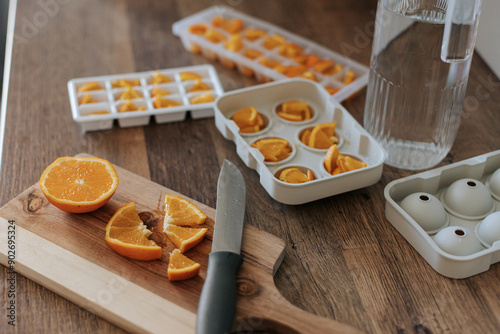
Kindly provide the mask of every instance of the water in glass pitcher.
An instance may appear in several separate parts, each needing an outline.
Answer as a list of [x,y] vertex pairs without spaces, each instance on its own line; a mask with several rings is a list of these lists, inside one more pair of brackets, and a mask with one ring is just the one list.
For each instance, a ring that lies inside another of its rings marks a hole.
[[451,27],[450,51],[445,58],[442,54],[443,36],[445,28],[446,1],[381,0],[378,7],[376,28],[370,67],[370,74],[364,118],[364,128],[378,140],[387,151],[387,165],[414,170],[429,168],[439,163],[450,150],[458,130],[471,59],[466,49],[460,47],[462,39],[466,41],[474,26],[454,23]]

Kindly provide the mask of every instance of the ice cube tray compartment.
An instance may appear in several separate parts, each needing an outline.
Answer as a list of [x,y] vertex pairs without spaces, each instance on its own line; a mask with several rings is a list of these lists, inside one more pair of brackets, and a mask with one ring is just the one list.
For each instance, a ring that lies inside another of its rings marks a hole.
[[[173,34],[180,38],[186,50],[193,52],[199,52],[209,60],[218,60],[224,65],[231,68],[235,67],[243,75],[250,76],[254,75],[261,83],[289,78],[275,70],[260,64],[262,58],[278,61],[283,65],[299,65],[293,59],[281,55],[278,47],[269,50],[263,46],[265,36],[251,42],[243,37],[243,48],[235,52],[230,51],[224,47],[224,42],[215,43],[208,41],[205,37],[188,32],[189,27],[196,24],[203,24],[228,38],[230,34],[223,29],[212,26],[212,19],[219,16],[228,20],[239,19],[243,20],[243,30],[250,28],[256,28],[266,31],[268,37],[277,34],[285,37],[287,42],[295,43],[303,49],[302,54],[313,54],[324,60],[332,60],[335,64],[339,64],[343,67],[341,71],[332,75],[326,75],[311,69],[309,70],[314,73],[318,82],[324,87],[339,88],[340,90],[333,94],[334,99],[340,102],[362,89],[368,83],[368,68],[365,66],[313,42],[267,22],[255,18],[224,6],[213,6],[174,23],[172,27]],[[348,84],[344,84],[344,78],[347,71],[354,71],[356,80]],[[245,56],[246,50],[256,50],[262,54],[253,60]]]
[[[193,104],[191,99],[209,92],[213,96],[214,100],[224,92],[215,69],[210,64],[166,69],[132,73],[71,79],[68,84],[69,97],[74,121],[80,124],[83,132],[112,129],[115,119],[120,127],[144,126],[150,123],[152,115],[157,123],[175,122],[184,120],[189,111],[193,119],[212,117],[214,102]],[[120,112],[121,107],[128,101],[120,99],[120,95],[128,89],[124,87],[116,87],[115,83],[123,79],[128,80],[134,85],[129,88],[138,93],[139,97],[131,99],[136,107],[144,110]],[[177,106],[161,108],[156,108],[154,104],[156,97],[151,96],[153,91],[156,87],[161,88],[169,93],[162,97],[177,102]],[[181,72],[191,72],[201,76],[201,82],[208,86],[209,90],[191,92],[195,81],[191,80],[182,80],[180,76]],[[153,77],[156,72],[167,76],[172,82],[153,84]],[[100,89],[78,92],[85,85],[96,81]],[[92,103],[81,103],[87,95],[92,99]]]
[[[256,170],[260,175],[260,182],[272,198],[286,204],[301,204],[368,186],[378,182],[381,176],[385,152],[377,142],[357,123],[355,119],[318,84],[308,80],[292,79],[285,81],[278,81],[229,92],[218,98],[215,104],[215,118],[216,126],[226,139],[235,141],[237,153],[248,167]],[[333,176],[327,173],[322,165],[326,150],[310,150],[301,145],[297,134],[302,128],[327,122],[337,122],[336,132],[343,140],[340,153],[353,156],[367,163],[367,167]],[[256,140],[269,137],[276,137],[288,140],[295,150],[294,156],[285,162],[269,164],[264,162],[264,157],[257,149],[250,146]],[[274,113],[273,109],[277,104],[291,100],[299,100],[307,103],[318,113],[317,117],[307,123],[295,124],[284,121]],[[231,120],[231,116],[240,108],[253,106],[269,120],[270,126],[256,134],[241,134],[237,125]],[[275,175],[277,171],[294,166],[310,169],[317,176],[315,180],[299,184],[293,184],[280,181]]]
[[[385,212],[388,220],[399,232],[421,255],[435,271],[444,276],[457,279],[469,277],[488,270],[491,265],[500,261],[500,241],[495,242],[491,247],[482,246],[481,250],[468,255],[453,255],[439,247],[434,238],[439,231],[451,226],[477,233],[476,228],[484,218],[458,216],[446,209],[449,222],[442,229],[428,233],[401,207],[401,203],[406,197],[419,192],[431,194],[441,201],[444,201],[444,194],[454,182],[469,181],[478,185],[484,185],[489,188],[489,180],[492,174],[500,168],[500,150],[485,154],[446,166],[393,181],[386,186],[384,193],[386,200]],[[494,203],[493,213],[500,211],[500,202],[494,196],[492,191],[491,197]]]

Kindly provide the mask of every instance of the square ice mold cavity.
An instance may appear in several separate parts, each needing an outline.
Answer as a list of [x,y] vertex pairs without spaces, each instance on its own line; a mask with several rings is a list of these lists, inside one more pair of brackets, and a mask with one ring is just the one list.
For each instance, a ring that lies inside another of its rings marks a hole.
[[[80,124],[83,132],[111,129],[116,119],[120,127],[146,126],[151,120],[152,115],[157,123],[183,121],[189,111],[193,119],[212,117],[213,113],[214,102],[194,104],[189,102],[193,97],[205,93],[210,93],[214,100],[224,92],[215,69],[210,65],[192,66],[133,73],[72,79],[67,83],[72,114],[74,121]],[[127,91],[127,87],[120,87],[116,85],[125,79],[130,86],[132,91],[139,95],[131,99],[137,110],[120,113],[121,107],[128,101],[119,99],[122,94]],[[189,92],[186,88],[192,87],[195,81],[183,81],[179,75],[184,72],[190,72],[200,76],[200,81],[207,85],[208,90],[195,93]],[[152,95],[154,88],[159,88],[168,94],[162,97],[176,102],[177,106],[156,108],[153,101],[157,98]],[[153,79],[156,73],[166,76],[170,82],[154,84]],[[91,90],[81,91],[84,86],[93,83],[97,84]]]
[[[217,128],[225,138],[235,142],[237,153],[247,166],[257,171],[260,175],[260,182],[272,198],[285,204],[301,204],[372,185],[380,180],[385,154],[382,148],[341,105],[332,98],[321,85],[309,80],[292,79],[284,81],[278,81],[229,92],[218,98],[215,104],[215,120]],[[298,134],[303,128],[327,122],[337,122],[336,132],[342,139],[342,145],[338,148],[342,154],[356,157],[366,163],[367,167],[333,176],[324,171],[323,162],[327,150],[309,149],[301,143]],[[255,140],[274,137],[286,139],[294,148],[293,157],[285,161],[271,164],[265,162],[262,153],[251,145]],[[279,103],[294,100],[307,102],[317,115],[307,122],[299,124],[285,121],[276,115],[273,110]],[[264,130],[254,134],[240,133],[238,126],[230,117],[240,108],[254,106],[262,114],[267,126]],[[280,180],[274,175],[285,167],[298,167],[311,170],[315,176],[315,180],[297,184],[287,183]]]

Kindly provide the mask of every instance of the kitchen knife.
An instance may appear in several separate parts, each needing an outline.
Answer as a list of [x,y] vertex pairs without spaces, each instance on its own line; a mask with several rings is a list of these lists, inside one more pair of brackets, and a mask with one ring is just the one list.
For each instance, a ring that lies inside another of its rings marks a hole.
[[222,166],[218,181],[216,211],[212,249],[209,255],[206,279],[201,294],[197,313],[196,334],[218,334],[229,333],[233,322],[236,303],[236,273],[243,260],[240,254],[242,238],[246,198],[246,188],[243,176],[236,166],[226,159]]

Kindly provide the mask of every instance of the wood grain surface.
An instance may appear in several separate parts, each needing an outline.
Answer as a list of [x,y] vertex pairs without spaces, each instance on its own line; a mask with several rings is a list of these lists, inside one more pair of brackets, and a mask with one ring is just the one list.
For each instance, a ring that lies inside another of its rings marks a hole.
[[[217,3],[228,5],[238,10],[277,25],[368,65],[374,24],[375,0],[342,1],[334,0],[245,1],[167,0],[135,1],[130,0],[42,1],[18,1],[0,181],[0,207],[37,181],[44,168],[58,157],[85,152],[101,157],[208,206],[215,207],[217,177],[223,158],[231,159],[242,170],[247,184],[247,222],[284,240],[286,244],[284,261],[273,279],[283,297],[300,309],[343,323],[368,333],[497,333],[500,326],[500,264],[495,264],[487,272],[462,280],[448,279],[436,273],[385,219],[383,190],[387,183],[413,173],[385,166],[381,180],[373,186],[298,206],[287,206],[272,200],[260,184],[258,174],[244,165],[235,152],[235,145],[221,136],[212,119],[196,120],[126,129],[116,127],[109,131],[82,134],[71,116],[66,84],[71,78],[112,74],[211,63],[203,57],[186,52],[178,38],[172,35],[171,26],[175,21]],[[19,274],[16,278],[16,327],[9,326],[6,315],[9,269],[2,267],[0,271],[0,333],[125,333],[121,329]],[[481,154],[500,149],[499,132],[500,83],[479,56],[474,55],[460,129],[452,150],[440,165],[445,165]],[[216,67],[225,91],[257,84],[253,78],[245,78],[217,63],[212,63]],[[362,124],[366,89],[343,105]],[[53,3],[52,11],[42,7],[40,3]],[[284,328],[275,332],[286,333]]]

